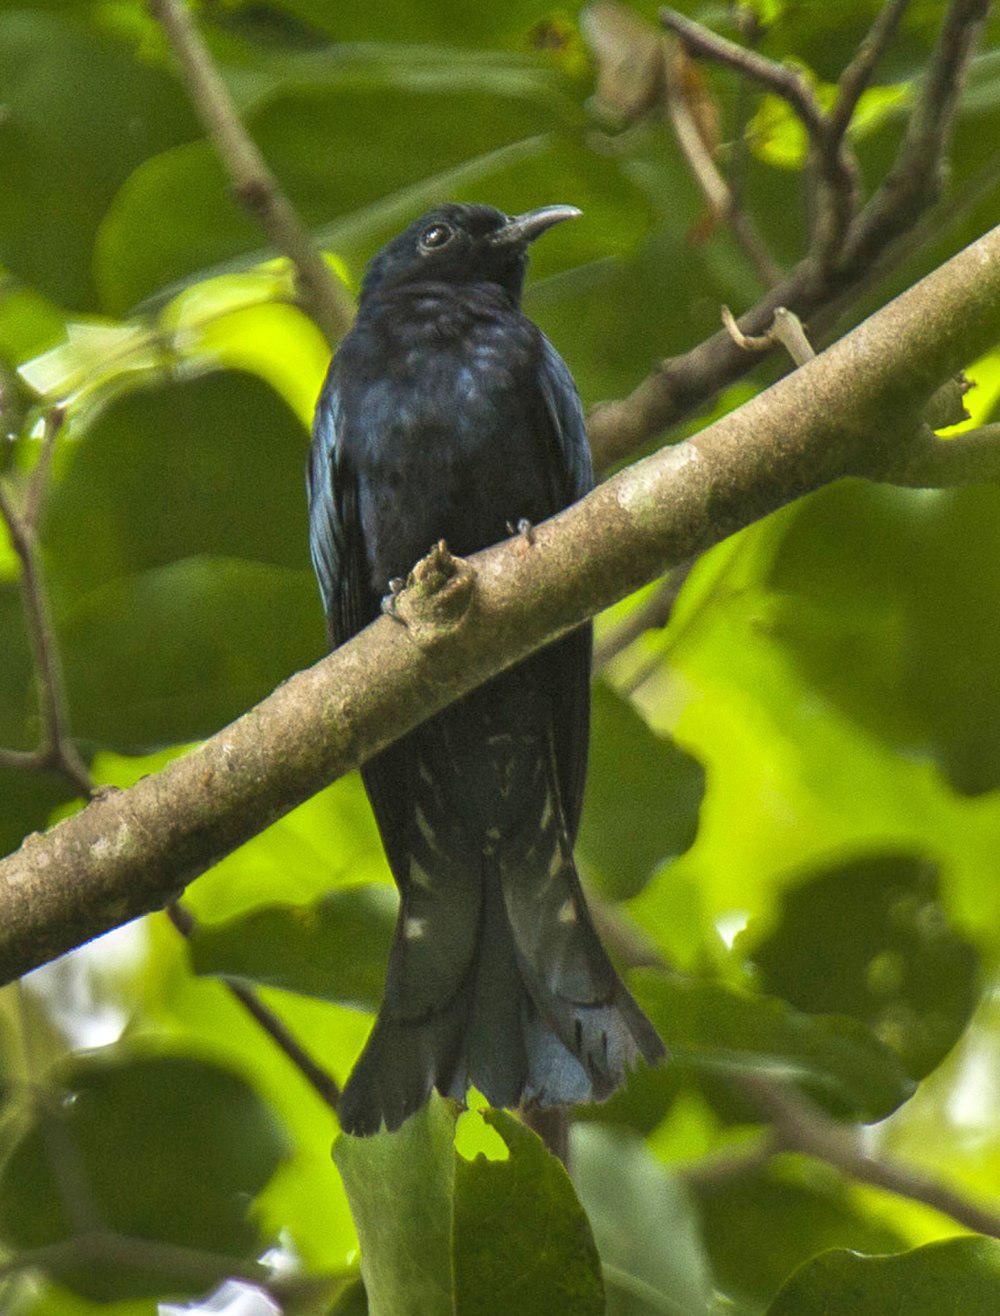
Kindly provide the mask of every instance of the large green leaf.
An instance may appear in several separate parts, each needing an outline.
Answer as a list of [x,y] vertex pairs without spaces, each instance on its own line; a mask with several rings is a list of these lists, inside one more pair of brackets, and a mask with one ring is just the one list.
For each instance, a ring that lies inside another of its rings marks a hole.
[[914,1085],[893,1053],[856,1020],[843,1016],[804,1015],[779,999],[755,995],[719,984],[643,970],[632,977],[636,993],[663,1037],[674,1063],[700,1075],[750,1074],[792,1082],[836,1115],[870,1121],[884,1118],[911,1095]]
[[[43,526],[44,544],[54,587],[65,606],[105,581],[196,556],[228,557],[304,570],[310,566],[303,475],[307,436],[300,423],[271,388],[246,373],[229,371],[147,388],[123,396],[101,413],[78,441],[67,443]],[[79,551],[83,535],[88,551]]]
[[590,1220],[603,1265],[609,1316],[655,1316],[667,1310],[679,1316],[704,1316],[712,1297],[712,1283],[697,1216],[690,1194],[680,1181],[653,1157],[642,1140],[594,1126],[577,1126],[573,1132],[571,1155],[574,1183]]
[[341,888],[313,905],[269,905],[221,924],[202,924],[189,942],[192,964],[196,973],[233,976],[375,1011],[381,999],[387,959],[396,919],[397,896],[389,886],[372,886]]
[[828,1248],[839,1247],[871,1252],[892,1252],[905,1246],[905,1239],[890,1226],[863,1210],[848,1187],[826,1167],[801,1164],[789,1158],[760,1169],[718,1179],[693,1180],[693,1193],[700,1212],[702,1232],[718,1286],[732,1299],[757,1311],[771,1299],[789,1275],[805,1261]]
[[905,1312],[907,1316],[942,1316],[946,1313],[959,1313],[963,1316],[993,1316],[1000,1307],[1000,1242],[980,1236],[948,1239],[893,1256],[864,1256],[852,1251],[828,1251],[806,1264],[786,1282],[768,1309],[768,1316],[883,1316],[889,1312]]
[[[52,1110],[39,1112],[0,1171],[0,1235],[12,1249],[32,1249],[70,1237],[91,1222],[124,1235],[250,1261],[259,1253],[262,1241],[247,1215],[247,1204],[264,1186],[290,1148],[271,1112],[234,1073],[185,1055],[156,1055],[116,1051],[76,1057],[57,1076],[66,1099]],[[61,1280],[85,1295],[100,1299],[161,1295],[166,1292],[196,1292],[205,1279],[175,1259],[173,1266],[109,1258],[103,1265],[92,1260],[64,1263],[57,1272]]]
[[777,924],[758,942],[749,931],[750,957],[760,971],[762,988],[813,1014],[848,1014],[868,1025],[878,1037],[899,1054],[911,1075],[920,1079],[938,1064],[966,1027],[977,1000],[978,963],[974,949],[950,929],[939,899],[939,876],[934,866],[913,856],[886,853],[849,860],[820,872],[783,893]]
[[590,766],[579,843],[584,860],[593,868],[603,893],[617,899],[628,898],[641,889],[657,867],[686,850],[694,840],[704,788],[704,773],[698,761],[665,738],[654,733],[632,704],[606,684],[599,681],[594,688]]
[[5,111],[0,126],[0,169],[5,183],[0,191],[0,238],[5,266],[55,300],[84,310],[95,307],[95,293],[91,276],[91,245],[108,203],[139,161],[198,135],[196,121],[182,88],[165,72],[141,57],[124,41],[88,29],[77,11],[83,6],[66,6],[60,14],[7,9],[0,27],[0,83],[4,88]]
[[814,686],[864,726],[910,754],[933,754],[957,788],[974,794],[1000,785],[1000,694],[991,674],[1000,661],[1000,628],[993,603],[1000,589],[1000,489],[984,484],[947,492],[904,492],[845,481],[804,502],[791,518],[768,579],[767,624]]
[[587,1220],[563,1167],[543,1146],[537,1136],[504,1112],[484,1112],[483,1117],[501,1138],[507,1154],[493,1160],[480,1153],[471,1163],[458,1156],[454,1148],[455,1107],[436,1096],[394,1134],[383,1133],[361,1139],[343,1135],[335,1145],[334,1157],[344,1179],[360,1238],[362,1271],[373,1316],[504,1316],[513,1310],[525,1316],[596,1316],[605,1310],[597,1253]]
[[322,622],[311,573],[250,562],[199,557],[110,581],[85,597],[59,629],[66,656],[67,682],[77,733],[104,746],[132,753],[160,745],[201,738],[219,729],[262,698],[287,677],[321,657],[325,647]]

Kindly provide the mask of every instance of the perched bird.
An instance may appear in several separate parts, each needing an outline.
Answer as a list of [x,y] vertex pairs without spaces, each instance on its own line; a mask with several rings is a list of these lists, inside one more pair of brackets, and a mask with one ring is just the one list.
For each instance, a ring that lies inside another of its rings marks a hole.
[[[640,1054],[651,1063],[663,1054],[662,1042],[613,969],[591,922],[572,857],[585,779],[589,723],[590,627],[559,640],[459,701],[367,763],[362,774],[401,899],[381,1010],[340,1102],[341,1125],[355,1135],[396,1128],[437,1089],[462,1100],[472,1083],[496,1106],[551,1106],[604,1098],[617,1088]],[[336,353],[319,400],[307,475],[311,548],[333,644],[342,644],[379,615],[382,600],[436,540],[464,555],[498,542],[515,526],[542,521],[590,491],[593,478],[580,401],[564,360],[519,308],[530,242],[579,211],[555,205],[511,218],[490,206],[449,204],[425,214],[382,249],[366,270],[355,324]]]

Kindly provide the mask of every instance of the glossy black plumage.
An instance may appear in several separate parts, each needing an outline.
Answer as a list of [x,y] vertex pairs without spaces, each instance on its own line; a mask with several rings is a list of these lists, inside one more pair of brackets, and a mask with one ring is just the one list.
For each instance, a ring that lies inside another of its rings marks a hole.
[[[472,1082],[495,1105],[567,1103],[608,1096],[640,1053],[653,1062],[663,1045],[612,969],[590,922],[571,856],[584,786],[589,716],[590,629],[584,628],[488,683],[375,758],[362,773],[402,901],[381,1012],[341,1100],[341,1125],[354,1134],[395,1127],[427,1098],[432,1086],[461,1099]],[[442,537],[457,554],[468,554],[506,537],[509,523],[544,520],[590,490],[593,477],[578,395],[563,360],[518,308],[529,240],[569,211],[534,212],[515,221],[488,207],[451,205],[427,214],[381,251],[366,273],[357,320],[334,358],[318,406],[308,474],[312,552],[334,645],[343,643],[379,614],[381,597]]]

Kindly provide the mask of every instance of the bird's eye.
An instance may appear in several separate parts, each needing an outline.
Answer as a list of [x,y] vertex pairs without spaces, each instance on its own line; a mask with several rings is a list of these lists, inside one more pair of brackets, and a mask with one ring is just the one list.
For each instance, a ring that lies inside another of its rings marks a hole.
[[432,250],[440,248],[448,243],[454,234],[454,230],[447,224],[434,224],[425,230],[420,236],[420,247],[425,250]]

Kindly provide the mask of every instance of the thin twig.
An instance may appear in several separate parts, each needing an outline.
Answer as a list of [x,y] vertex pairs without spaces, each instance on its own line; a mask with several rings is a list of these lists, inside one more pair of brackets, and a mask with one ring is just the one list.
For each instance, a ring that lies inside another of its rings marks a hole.
[[788,353],[796,367],[802,366],[814,358],[816,354],[797,315],[784,306],[775,307],[772,323],[769,329],[762,335],[749,335],[743,332],[728,306],[721,307],[721,317],[725,328],[735,343],[743,350],[749,352],[767,351],[776,344],[783,346]]
[[833,1166],[857,1181],[881,1188],[931,1207],[976,1232],[1000,1239],[1000,1215],[970,1200],[946,1184],[896,1161],[873,1155],[863,1148],[857,1130],[834,1121],[813,1103],[782,1082],[741,1073],[737,1084],[768,1119],[775,1134],[777,1150],[802,1152]]
[[[733,141],[732,150],[726,177],[736,206],[742,209],[746,167],[749,155],[747,128],[751,113],[750,86],[746,79],[740,79],[737,86],[734,114]],[[764,27],[756,12],[740,0],[732,0],[731,12],[742,42],[747,48],[756,49],[764,33]]]
[[691,1187],[706,1188],[718,1186],[752,1173],[766,1165],[779,1150],[772,1133],[768,1131],[741,1144],[737,1147],[709,1154],[696,1161],[676,1168],[677,1177]]
[[689,53],[723,64],[785,100],[803,124],[809,140],[809,171],[812,182],[811,217],[811,255],[820,264],[829,263],[839,248],[855,210],[859,187],[857,166],[841,134],[832,134],[827,119],[808,81],[798,69],[775,61],[736,43],[669,9],[660,10],[661,22],[676,34]]
[[245,129],[222,78],[198,32],[184,0],[149,0],[151,12],[161,25],[177,59],[188,94],[230,178],[236,199],[260,224],[275,247],[292,261],[306,306],[332,346],[344,336],[354,317],[350,302],[258,148]]
[[664,628],[669,621],[675,604],[686,581],[698,559],[696,555],[686,560],[668,573],[640,606],[613,631],[595,646],[593,661],[595,670],[600,671],[635,642],[647,630]]
[[223,1256],[156,1240],[130,1237],[110,1231],[96,1229],[76,1233],[72,1237],[23,1251],[0,1265],[0,1278],[29,1269],[45,1272],[73,1265],[88,1267],[105,1266],[121,1270],[153,1273],[175,1281],[181,1274],[189,1282],[207,1286],[229,1277],[238,1277],[267,1288],[272,1273],[263,1265],[241,1258]]
[[780,63],[717,34],[685,16],[667,8],[660,10],[660,18],[663,25],[675,33],[688,52],[724,65],[744,75],[786,101],[812,134],[823,130],[823,113],[811,89],[799,69]]
[[950,139],[969,58],[983,26],[990,0],[951,0],[924,82],[890,173],[853,224],[846,243],[844,259],[848,266],[865,264],[909,226],[936,198],[943,183],[946,145]]
[[19,560],[21,592],[27,630],[37,675],[41,741],[35,751],[0,750],[0,764],[15,768],[59,771],[84,797],[91,793],[90,774],[71,736],[63,670],[52,617],[47,587],[38,549],[36,519],[41,506],[51,461],[51,453],[62,422],[62,413],[47,420],[44,447],[30,484],[24,510],[16,508],[11,494],[0,483],[0,517],[6,523],[12,546]]
[[36,532],[48,489],[55,448],[65,420],[65,410],[61,407],[53,407],[45,416],[43,422],[43,435],[39,454],[29,480],[22,513],[22,519],[32,531]]
[[[265,1005],[252,989],[237,979],[226,976],[220,979],[229,992],[268,1035],[298,1070],[325,1104],[336,1112],[341,1090],[333,1077],[313,1060],[292,1035],[278,1016]],[[197,929],[196,918],[185,908],[175,901],[165,911],[172,924],[185,939],[189,939]]]
[[827,117],[828,130],[832,137],[839,138],[846,132],[861,96],[869,86],[876,66],[892,39],[911,0],[888,0],[870,28],[850,63],[844,69],[839,80],[836,100]]
[[666,62],[666,107],[678,145],[716,220],[728,223],[734,236],[765,286],[772,286],[780,280],[781,274],[754,222],[738,203],[728,183],[716,164],[705,143],[677,82],[669,58]]

